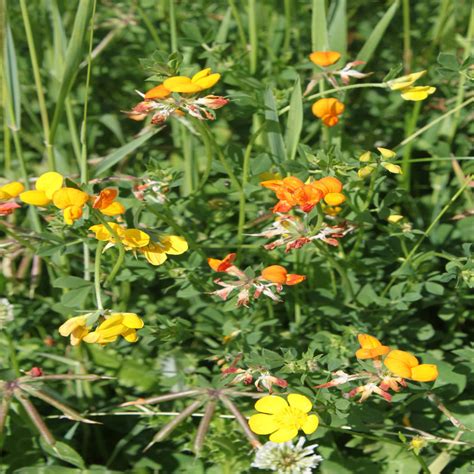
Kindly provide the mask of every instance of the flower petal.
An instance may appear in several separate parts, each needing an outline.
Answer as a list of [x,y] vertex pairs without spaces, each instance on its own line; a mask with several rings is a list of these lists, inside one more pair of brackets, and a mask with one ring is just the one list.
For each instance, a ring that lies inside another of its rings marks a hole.
[[287,270],[283,267],[279,265],[272,265],[267,267],[262,270],[261,275],[263,279],[274,283],[281,284],[285,284],[287,279]]
[[129,328],[138,329],[143,328],[144,324],[143,319],[139,318],[137,314],[133,313],[121,313],[122,317],[123,317],[122,322],[122,324]]
[[346,197],[341,193],[337,192],[335,193],[328,193],[324,198],[324,200],[328,205],[333,206],[337,206],[343,203],[346,199]]
[[146,100],[155,99],[162,99],[168,97],[171,93],[172,92],[168,89],[162,84],[160,84],[145,93],[145,98]]
[[405,100],[416,101],[420,101],[425,99],[436,91],[436,87],[426,86],[416,86],[414,87],[409,87],[402,90],[401,97]]
[[161,242],[165,245],[166,249],[166,253],[170,255],[180,255],[188,250],[188,243],[183,237],[172,235],[166,236],[161,239]]
[[413,368],[411,374],[411,379],[421,382],[425,382],[434,381],[438,376],[438,370],[436,365],[432,364],[422,364]]
[[333,51],[315,51],[309,55],[310,60],[315,64],[322,67],[326,67],[336,63],[340,59],[341,55],[339,52]]
[[195,82],[193,78],[193,83],[198,86],[202,90],[208,89],[214,86],[220,79],[221,75],[219,73],[215,73],[199,79]]
[[398,350],[392,350],[387,356],[384,361],[385,366],[394,374],[404,378],[411,378],[411,369],[419,364],[418,360],[411,354],[407,352]]
[[121,333],[122,337],[124,337],[127,342],[134,343],[138,340],[138,337],[135,329],[128,329],[125,331]]
[[34,190],[30,190],[20,194],[20,200],[27,204],[43,207],[48,205],[51,201],[51,199],[47,197],[46,193],[43,191]]
[[117,215],[122,214],[125,212],[125,208],[122,204],[117,201],[115,201],[106,207],[100,210],[102,214],[109,216],[113,216]]
[[35,188],[40,191],[44,191],[46,195],[49,199],[52,199],[54,193],[62,187],[64,178],[63,176],[56,172],[46,172],[39,177],[36,183]]
[[295,428],[281,428],[272,434],[271,434],[269,438],[271,442],[278,443],[283,443],[289,441],[298,435],[298,430]]
[[184,93],[193,93],[201,91],[202,89],[200,86],[192,82],[190,78],[183,76],[177,76],[166,79],[163,84],[165,88],[173,92]]
[[306,413],[310,412],[312,407],[312,403],[309,398],[305,396],[300,394],[295,394],[293,393],[288,395],[287,399],[289,404],[292,408],[296,408],[300,410],[305,413]]
[[164,249],[161,245],[152,242],[145,246],[138,249],[145,257],[150,264],[157,266],[163,264],[167,260],[167,256]]
[[6,193],[7,197],[1,197],[0,199],[8,199],[17,197],[19,194],[23,192],[25,188],[23,184],[19,182],[11,182],[1,187],[0,188],[0,193]]
[[258,400],[255,404],[255,408],[256,410],[264,413],[273,414],[277,413],[286,408],[288,408],[288,404],[286,400],[279,396],[272,395],[268,395]]
[[357,336],[360,346],[364,349],[370,349],[374,348],[379,347],[382,345],[380,341],[376,338],[370,335],[366,334],[358,334],[358,336]]
[[211,68],[205,68],[194,75],[191,79],[192,82],[195,82],[210,75],[211,71]]
[[250,417],[249,422],[249,426],[252,431],[257,434],[264,435],[272,433],[277,430],[278,430],[279,426],[276,420],[274,415],[264,414],[255,414]]
[[310,434],[316,431],[317,428],[319,424],[319,419],[316,414],[312,414],[307,417],[307,418],[306,422],[302,425],[301,429],[303,430],[305,434]]

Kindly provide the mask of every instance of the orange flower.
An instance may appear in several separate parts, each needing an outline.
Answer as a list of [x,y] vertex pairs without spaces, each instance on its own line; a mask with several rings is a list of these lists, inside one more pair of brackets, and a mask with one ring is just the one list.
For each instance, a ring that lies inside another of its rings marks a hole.
[[157,86],[146,92],[144,97],[146,100],[157,99],[163,99],[167,97],[171,94],[171,91],[166,88],[163,84],[161,84]]
[[113,216],[125,213],[125,209],[122,204],[115,200],[118,194],[118,190],[111,188],[107,188],[99,192],[101,193],[96,197],[93,204],[93,208],[100,210],[101,213],[108,216]]
[[343,103],[335,98],[323,98],[315,102],[312,107],[312,111],[315,116],[321,119],[324,124],[329,127],[335,126],[339,121],[338,116],[342,114],[345,108]]
[[322,67],[326,67],[336,63],[340,59],[341,55],[339,52],[333,51],[314,51],[309,56],[310,60],[315,64]]
[[357,336],[360,344],[361,348],[357,350],[355,354],[358,359],[370,359],[377,358],[388,353],[390,350],[390,348],[381,344],[379,340],[374,337],[367,334],[360,334]]
[[276,283],[282,285],[294,285],[299,283],[305,280],[307,278],[303,275],[293,274],[288,274],[287,270],[283,267],[279,265],[272,265],[263,269],[261,275],[262,279]]
[[221,260],[212,258],[208,258],[208,263],[211,268],[215,271],[220,272],[224,272],[233,265],[233,261],[234,261],[236,257],[236,253],[229,253],[225,258]]
[[320,201],[323,196],[322,192],[311,184],[306,184],[301,187],[295,191],[294,196],[296,202],[304,212],[310,212],[316,204]]
[[434,381],[438,376],[438,370],[436,365],[432,364],[420,364],[417,358],[410,353],[398,350],[391,350],[388,354],[384,361],[385,366],[394,374],[399,377],[406,378],[421,382],[425,382]]

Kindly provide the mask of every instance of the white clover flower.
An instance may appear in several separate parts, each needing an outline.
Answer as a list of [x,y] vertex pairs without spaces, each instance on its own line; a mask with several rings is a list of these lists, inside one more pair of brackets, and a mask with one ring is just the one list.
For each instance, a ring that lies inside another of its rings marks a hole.
[[13,321],[14,317],[13,309],[13,305],[5,298],[0,298],[0,329],[3,329],[6,325],[6,323]]
[[279,443],[267,442],[261,448],[257,450],[254,461],[251,466],[260,469],[267,469],[282,474],[311,474],[323,459],[321,456],[314,453],[318,445],[316,444],[304,447],[305,437],[301,437],[295,446],[292,442]]

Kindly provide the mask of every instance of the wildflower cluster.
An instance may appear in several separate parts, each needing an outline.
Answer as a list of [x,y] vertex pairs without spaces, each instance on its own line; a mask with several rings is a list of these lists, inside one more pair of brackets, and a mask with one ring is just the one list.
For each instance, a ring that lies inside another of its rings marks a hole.
[[187,114],[200,120],[215,120],[215,111],[225,105],[230,101],[224,97],[212,95],[201,96],[202,92],[211,88],[220,80],[221,75],[217,73],[212,73],[209,67],[189,77],[185,76],[176,76],[170,77],[144,94],[140,93],[144,100],[139,103],[128,113],[128,117],[136,121],[144,120],[147,116],[151,116],[151,123],[155,125],[165,122],[170,116],[181,117]]

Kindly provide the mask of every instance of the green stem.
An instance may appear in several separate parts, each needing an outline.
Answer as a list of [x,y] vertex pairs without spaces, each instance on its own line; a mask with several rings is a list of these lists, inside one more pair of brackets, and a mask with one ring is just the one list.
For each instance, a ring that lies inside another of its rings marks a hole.
[[427,229],[419,239],[414,246],[408,255],[399,268],[395,273],[395,274],[382,292],[380,297],[384,297],[393,285],[397,279],[399,274],[406,266],[411,260],[417,251],[424,240],[428,237],[439,221],[452,205],[464,191],[470,183],[471,179],[472,178],[468,178],[461,188],[457,191],[449,201],[438,214]]
[[258,57],[258,42],[257,25],[256,2],[255,0],[248,0],[248,15],[249,29],[250,51],[250,55],[249,59],[250,63],[250,74],[255,75],[257,69]]
[[171,52],[176,52],[178,51],[177,28],[176,21],[174,4],[175,0],[169,0],[169,14],[170,36],[170,40]]
[[410,0],[403,0],[402,6],[403,14],[403,45],[404,51],[403,55],[404,63],[404,73],[408,75],[411,71],[411,67],[412,55],[410,33]]
[[246,51],[247,49],[247,40],[245,32],[239,11],[237,8],[234,0],[228,0],[231,8],[232,13],[236,22],[240,40],[241,41],[243,50]]
[[292,10],[296,7],[296,3],[292,2],[292,0],[284,0],[285,25],[285,35],[284,40],[283,51],[286,53],[290,52],[291,35],[292,23]]
[[33,71],[33,75],[35,84],[43,129],[45,144],[48,160],[49,169],[54,172],[56,168],[53,145],[49,143],[49,132],[50,130],[48,114],[46,105],[44,93],[41,81],[41,77],[34,40],[29,17],[28,11],[25,0],[20,0],[20,5],[27,41]]
[[106,243],[102,241],[98,241],[95,255],[94,268],[94,284],[97,307],[101,312],[104,309],[103,306],[101,294],[100,273],[101,265],[102,251]]
[[14,343],[9,335],[7,336],[8,340],[9,354],[11,363],[16,377],[20,377],[22,375],[21,374],[16,354],[16,348]]
[[[411,186],[411,164],[410,159],[413,146],[414,142],[411,142],[408,146],[404,148],[402,159],[402,169],[403,173],[402,178],[402,185],[409,193]],[[408,136],[412,134],[416,128],[416,126],[420,112],[422,102],[420,101],[414,104],[413,110],[410,118],[408,121],[406,129],[406,135]]]

